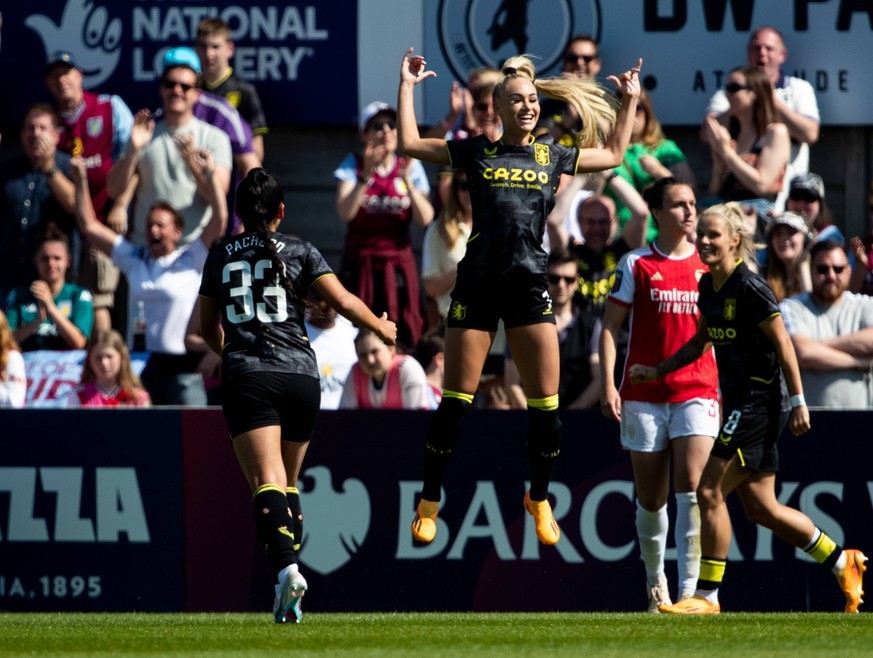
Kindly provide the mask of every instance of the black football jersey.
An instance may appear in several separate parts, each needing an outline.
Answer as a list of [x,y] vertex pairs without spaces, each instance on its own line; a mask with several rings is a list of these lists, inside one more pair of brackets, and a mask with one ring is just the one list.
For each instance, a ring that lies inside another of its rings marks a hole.
[[204,267],[200,290],[201,296],[219,300],[221,306],[225,341],[223,356],[225,372],[233,374],[255,371],[283,372],[318,376],[315,356],[308,340],[298,299],[305,298],[313,282],[332,271],[316,248],[298,238],[278,233],[271,234],[278,251],[278,256],[293,284],[294,294],[289,293],[281,284],[269,255],[259,236],[254,233],[245,233],[224,239],[211,249]]
[[459,265],[459,272],[477,275],[506,273],[514,269],[521,269],[534,273],[546,273],[547,255],[542,245],[547,218],[555,203],[555,194],[562,174],[575,174],[579,152],[577,148],[555,144],[553,140],[537,141],[524,146],[515,146],[489,141],[484,135],[469,139],[447,141],[452,167],[465,169],[467,175],[473,211],[473,225],[465,256]]
[[714,346],[718,368],[720,387],[726,402],[737,399],[752,389],[763,389],[779,385],[781,372],[775,346],[760,329],[759,325],[780,312],[774,295],[768,284],[753,272],[741,260],[720,288],[716,289],[711,272],[703,274],[698,284],[699,292],[698,306],[706,322],[710,339]]

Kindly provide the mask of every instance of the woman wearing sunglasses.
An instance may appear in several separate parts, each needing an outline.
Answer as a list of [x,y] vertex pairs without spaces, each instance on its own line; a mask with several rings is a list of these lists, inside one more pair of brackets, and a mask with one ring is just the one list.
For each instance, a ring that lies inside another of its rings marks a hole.
[[[718,429],[717,372],[712,354],[656,383],[632,383],[627,370],[632,363],[655,365],[679,348],[696,333],[699,312],[696,305],[698,280],[705,270],[692,242],[696,228],[696,200],[692,187],[674,178],[661,178],[645,191],[645,197],[658,229],[658,238],[651,244],[627,253],[618,263],[614,285],[606,303],[600,342],[601,404],[603,415],[620,423],[621,446],[630,453],[637,498],[635,524],[647,578],[648,612],[657,613],[659,605],[671,602],[664,566],[669,524],[667,501],[672,482],[676,504],[675,539],[679,577],[677,596],[680,600],[693,595],[699,569],[700,516],[695,492]],[[630,315],[630,336],[621,384],[617,387],[614,374],[620,331]]]
[[412,247],[410,228],[413,222],[426,228],[434,218],[434,209],[429,199],[430,187],[422,165],[416,160],[398,154],[397,115],[395,109],[382,102],[373,102],[362,110],[360,123],[361,153],[350,153],[333,173],[337,181],[336,210],[347,226],[342,259],[339,275],[344,285],[378,313],[387,312],[398,324],[398,342],[407,349],[415,345],[424,328],[424,318],[417,266]]
[[711,149],[713,166],[708,192],[722,201],[738,201],[750,211],[751,221],[756,219],[752,216],[757,212],[756,242],[762,242],[768,214],[783,186],[783,180],[790,153],[790,139],[787,127],[778,121],[773,99],[773,90],[766,74],[754,67],[741,67],[730,71],[725,87],[729,104],[727,112],[718,118],[707,117],[704,128],[704,134]]
[[[639,88],[640,60],[636,67],[610,79],[622,92],[622,104],[616,113],[617,98],[592,82],[557,78],[535,79],[533,62],[520,55],[504,62],[502,80],[493,91],[493,103],[505,131],[497,143],[483,135],[465,140],[422,139],[414,115],[413,94],[415,85],[437,74],[425,69],[425,60],[408,50],[402,61],[398,102],[401,150],[410,155],[437,164],[465,169],[470,187],[474,224],[453,292],[446,329],[445,386],[441,402],[429,426],[425,443],[424,484],[412,527],[414,538],[430,543],[436,534],[442,480],[460,433],[461,423],[470,408],[499,320],[503,320],[509,345],[521,375],[529,408],[528,447],[531,487],[524,497],[524,506],[534,518],[538,539],[544,544],[556,544],[561,536],[547,498],[552,466],[560,451],[561,424],[558,416],[559,358],[558,340],[546,282],[547,253],[541,248],[547,217],[555,202],[555,192],[563,175],[613,168],[621,161],[630,136]],[[539,93],[573,103],[585,121],[577,146],[558,145],[550,138],[540,143],[532,136],[540,114]]]

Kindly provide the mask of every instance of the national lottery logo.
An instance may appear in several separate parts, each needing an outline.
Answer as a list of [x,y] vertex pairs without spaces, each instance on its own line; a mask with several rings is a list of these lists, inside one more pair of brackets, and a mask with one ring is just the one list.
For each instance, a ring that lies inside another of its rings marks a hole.
[[39,35],[44,45],[46,54],[59,50],[68,51],[72,54],[77,65],[83,72],[83,84],[85,88],[97,87],[108,79],[115,70],[120,60],[121,52],[122,21],[118,18],[111,18],[106,7],[97,7],[92,0],[68,0],[59,22],[43,14],[33,13],[25,19],[24,24]]
[[601,13],[598,0],[500,0],[440,0],[438,29],[441,51],[458,79],[465,80],[472,69],[482,66],[498,68],[505,59],[518,54],[531,53],[536,55],[535,64],[539,73],[547,72],[551,74],[558,73],[564,48],[571,35],[588,34],[599,42],[601,35]]

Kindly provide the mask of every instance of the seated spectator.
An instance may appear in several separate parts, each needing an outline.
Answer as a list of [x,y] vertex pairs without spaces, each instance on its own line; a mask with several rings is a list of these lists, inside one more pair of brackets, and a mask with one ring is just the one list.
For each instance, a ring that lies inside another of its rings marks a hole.
[[812,234],[803,217],[795,213],[788,211],[772,219],[767,231],[765,276],[777,300],[811,291],[811,284],[809,262],[809,248],[812,242]]
[[[783,67],[788,57],[788,50],[783,36],[779,30],[769,25],[755,27],[750,33],[746,51],[747,65],[764,73],[773,88],[773,103],[778,121],[786,124],[791,140],[790,158],[786,172],[786,184],[794,176],[808,172],[810,144],[817,143],[820,135],[820,114],[814,88],[807,80],[789,75]],[[725,88],[716,91],[710,99],[706,109],[706,117],[719,117],[729,109],[729,101]],[[776,203],[779,212],[783,210],[782,205],[788,189],[784,187]],[[706,121],[700,129],[705,142]]]
[[27,384],[25,366],[19,347],[15,341],[6,316],[1,310],[0,312],[0,407],[22,408],[25,404]]
[[596,195],[585,200],[578,208],[578,221],[584,241],[582,244],[572,244],[569,248],[578,260],[578,289],[587,308],[598,317],[602,317],[607,297],[613,285],[618,259],[632,249],[624,237],[616,237],[618,229],[618,221],[615,205],[611,198],[603,195]]
[[53,220],[68,236],[74,228],[73,218],[74,188],[68,176],[70,156],[57,150],[60,134],[58,117],[54,108],[46,104],[33,104],[26,110],[21,133],[22,154],[7,161],[0,168],[0,294],[4,299],[13,288],[28,285],[37,275],[32,256],[48,222]]
[[[548,290],[557,327],[560,345],[559,405],[563,410],[600,407],[600,374],[598,346],[600,334],[600,320],[585,307],[576,289],[578,266],[576,256],[566,249],[558,248],[550,252],[547,268]],[[504,382],[512,393],[514,408],[525,409],[527,405],[519,374],[511,355],[505,361]]]
[[851,273],[847,252],[843,246],[833,240],[814,243],[811,252],[812,291],[782,300],[781,307],[787,329],[793,342],[801,372],[804,393],[808,407],[865,409],[873,407],[873,387],[871,383],[871,367],[873,360],[873,298],[847,291]]
[[378,314],[385,312],[398,324],[398,342],[408,349],[416,343],[424,328],[424,319],[417,267],[412,247],[410,228],[413,221],[426,228],[434,218],[434,210],[428,198],[430,187],[421,162],[397,154],[396,110],[384,103],[374,102],[364,108],[361,113],[360,132],[363,149],[361,154],[349,154],[334,172],[337,183],[336,207],[339,217],[348,225],[339,275],[344,285]]
[[361,330],[355,340],[355,344],[358,361],[352,368],[346,380],[340,403],[340,409],[428,409],[429,385],[424,371],[419,363],[410,355],[398,355],[395,348],[387,346],[370,330]]
[[793,177],[789,184],[789,193],[786,202],[786,210],[796,213],[804,218],[809,226],[816,241],[833,240],[845,244],[845,238],[840,230],[834,223],[830,210],[825,201],[825,187],[821,177],[813,173],[808,173]]
[[[189,324],[198,296],[199,284],[209,247],[223,232],[228,218],[222,177],[216,175],[212,154],[204,149],[197,149],[194,167],[198,178],[209,182],[210,219],[195,241],[181,245],[184,229],[184,219],[170,204],[158,201],[150,206],[146,223],[147,247],[139,246],[116,234],[96,220],[87,191],[84,167],[80,159],[73,159],[78,228],[97,248],[112,256],[113,262],[126,276],[129,283],[128,316],[134,317],[138,302],[142,300],[147,322],[145,346],[151,356],[141,378],[155,405],[171,405],[205,406],[207,402],[202,375],[197,370],[202,354],[188,354],[186,346]],[[132,346],[132,327],[128,326],[127,344]]]
[[129,352],[122,336],[116,330],[97,330],[88,342],[87,354],[79,384],[68,396],[65,406],[78,407],[145,407],[150,406],[150,397],[132,369]]
[[23,351],[81,349],[85,347],[93,326],[93,306],[91,293],[86,289],[66,281],[66,274],[71,265],[70,239],[51,222],[37,246],[34,259],[39,277],[27,287],[17,288],[10,293],[6,303],[6,311],[15,340],[21,345]]
[[[675,142],[666,137],[662,127],[654,112],[650,97],[645,90],[641,90],[637,105],[631,139],[622,164],[614,170],[621,177],[630,182],[640,194],[659,178],[672,177],[689,184],[695,190],[697,185],[696,179],[687,158]],[[632,216],[633,209],[626,207],[620,195],[614,190],[608,188],[606,193],[616,202],[619,224],[623,231]],[[644,242],[652,242],[657,236],[657,229],[653,222],[649,222]]]
[[466,244],[472,229],[472,207],[468,182],[465,170],[456,170],[451,177],[451,193],[437,220],[428,226],[425,233],[422,249],[422,267],[421,280],[426,294],[435,301],[440,322],[444,322],[450,305],[451,292],[454,287],[457,275],[457,266],[466,252]]
[[304,323],[309,342],[315,353],[318,367],[321,387],[321,409],[338,409],[344,386],[351,369],[358,359],[355,347],[355,341],[358,331],[350,321],[338,314],[336,310],[323,300],[314,297],[306,304]]
[[428,409],[435,410],[441,401],[444,382],[444,363],[445,341],[439,330],[431,330],[422,335],[415,348],[413,355],[425,371],[426,376],[429,387],[428,394]]
[[729,105],[728,110],[718,118],[709,116],[705,121],[704,132],[711,149],[713,165],[708,193],[718,198],[707,200],[707,205],[717,202],[737,201],[754,211],[749,223],[755,224],[755,242],[759,243],[763,241],[768,211],[772,210],[777,196],[783,188],[783,180],[790,153],[790,138],[787,126],[779,121],[773,98],[773,90],[766,74],[754,67],[734,69],[730,72],[725,87]]
[[[585,240],[580,224],[579,209],[585,201],[595,196],[606,194],[612,199],[619,199],[615,202],[617,223],[612,239],[620,237],[629,248],[637,248],[645,244],[649,221],[649,208],[642,196],[630,182],[613,171],[604,171],[576,175],[560,188],[556,196],[556,203],[548,217],[546,238],[544,242],[544,250],[549,251],[552,246],[561,247],[584,244]],[[627,216],[623,225],[617,209],[620,202]]]

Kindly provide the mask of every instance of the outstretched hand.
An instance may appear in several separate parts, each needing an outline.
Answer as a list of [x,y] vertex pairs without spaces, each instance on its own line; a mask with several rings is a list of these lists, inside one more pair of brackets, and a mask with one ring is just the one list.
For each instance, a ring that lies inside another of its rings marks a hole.
[[640,93],[640,87],[639,76],[643,62],[642,58],[639,58],[636,66],[618,76],[611,75],[607,78],[612,81],[623,94],[634,98],[638,98]]
[[388,319],[387,313],[384,312],[379,319],[379,328],[377,332],[378,336],[386,345],[391,346],[396,345],[397,333],[397,329],[396,324]]
[[422,56],[417,55],[413,55],[413,48],[409,48],[405,53],[402,62],[400,74],[401,82],[410,82],[416,84],[430,77],[437,77],[435,71],[425,70],[426,66],[426,62]]

